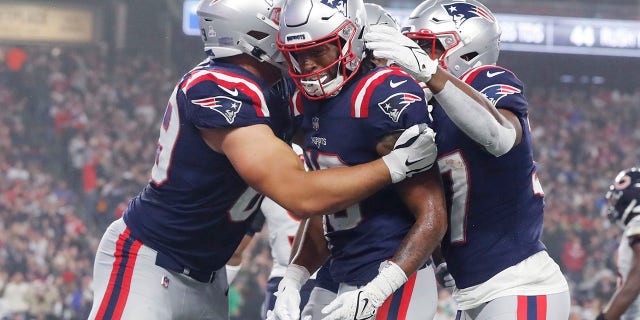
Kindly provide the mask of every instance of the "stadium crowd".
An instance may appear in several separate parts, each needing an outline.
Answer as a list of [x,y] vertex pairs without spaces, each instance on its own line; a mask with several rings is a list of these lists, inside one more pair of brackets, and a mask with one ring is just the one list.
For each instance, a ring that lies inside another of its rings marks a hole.
[[[86,319],[92,300],[91,280],[93,257],[102,233],[111,221],[119,217],[128,200],[146,184],[153,159],[158,130],[156,125],[178,74],[152,57],[110,57],[97,48],[0,47],[0,172],[5,176],[0,179],[0,319]],[[615,269],[611,255],[617,246],[620,230],[603,219],[600,214],[604,193],[618,170],[639,164],[640,154],[640,89],[625,91],[599,86],[569,84],[544,87],[528,84],[524,78],[530,105],[530,120],[533,131],[540,178],[545,192],[546,207],[544,240],[550,254],[561,266],[570,283],[573,303],[572,319],[594,319],[615,289]],[[271,263],[266,231],[257,235],[245,253],[243,268],[231,289],[232,319],[257,319]],[[447,290],[441,289],[438,319],[454,319],[455,307]],[[14,62],[16,52],[24,58]]]

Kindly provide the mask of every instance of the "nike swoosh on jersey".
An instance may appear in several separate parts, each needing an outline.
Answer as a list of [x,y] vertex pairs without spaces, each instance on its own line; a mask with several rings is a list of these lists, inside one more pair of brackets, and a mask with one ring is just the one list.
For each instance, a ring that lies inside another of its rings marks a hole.
[[505,72],[506,71],[501,71],[495,72],[487,71],[487,72],[486,76],[490,78],[496,76]]
[[398,82],[394,82],[393,80],[390,80],[389,84],[391,88],[395,88],[401,85],[406,82],[407,82],[407,80],[403,80]]
[[235,88],[232,90],[228,88],[218,85],[222,90],[233,96],[238,96],[238,92],[237,88]]

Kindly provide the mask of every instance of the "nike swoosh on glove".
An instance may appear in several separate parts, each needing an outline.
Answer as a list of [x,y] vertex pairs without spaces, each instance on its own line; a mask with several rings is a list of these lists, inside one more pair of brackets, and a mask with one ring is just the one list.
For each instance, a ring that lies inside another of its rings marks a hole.
[[396,183],[416,174],[427,170],[431,168],[437,156],[437,147],[435,143],[435,132],[425,124],[417,124],[405,130],[399,137],[395,143],[394,148],[390,153],[382,157],[390,172],[392,182]]
[[376,315],[377,310],[384,301],[380,301],[364,288],[348,292],[341,295],[322,310],[322,314],[329,314],[322,320],[343,320],[347,319],[360,320],[371,319]]
[[421,48],[415,42],[404,35],[398,30],[387,25],[372,25],[364,36],[365,44],[366,48],[371,50],[375,58],[387,59],[388,65],[395,64],[401,67],[415,79],[426,83],[430,80],[432,75],[437,71],[438,61],[434,60]]
[[329,314],[322,320],[344,320],[348,319],[359,320],[370,319],[374,317],[378,309],[390,295],[403,285],[407,280],[406,274],[398,265],[391,261],[383,261],[380,266],[378,275],[366,285],[362,288],[341,294],[331,303],[322,310],[322,314]]

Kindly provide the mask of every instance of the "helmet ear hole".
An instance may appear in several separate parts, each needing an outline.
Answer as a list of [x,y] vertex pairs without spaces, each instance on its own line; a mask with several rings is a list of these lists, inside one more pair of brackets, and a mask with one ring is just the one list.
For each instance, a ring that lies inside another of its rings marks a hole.
[[461,58],[466,61],[471,61],[471,60],[479,55],[478,52],[474,52],[476,51],[468,53],[467,54],[461,55]]
[[246,34],[256,39],[257,40],[261,40],[269,36],[269,34],[267,33],[254,30],[250,31]]

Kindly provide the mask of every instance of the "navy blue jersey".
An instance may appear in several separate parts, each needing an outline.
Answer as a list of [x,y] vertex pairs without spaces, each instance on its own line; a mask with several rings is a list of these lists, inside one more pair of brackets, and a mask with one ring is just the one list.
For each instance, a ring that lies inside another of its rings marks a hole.
[[449,227],[442,244],[443,253],[458,287],[465,288],[482,283],[501,271],[520,262],[534,253],[546,249],[540,240],[543,224],[543,193],[537,178],[528,119],[527,101],[523,93],[523,84],[511,71],[495,66],[483,66],[470,71],[461,78],[486,96],[497,108],[511,111],[518,117],[523,130],[522,142],[504,155],[496,157],[487,152],[478,144],[463,133],[448,117],[435,100],[432,113],[438,151],[438,163],[444,184],[449,216]]
[[288,100],[269,85],[243,69],[234,65],[221,63],[203,63],[186,74],[176,86],[167,106],[161,126],[155,163],[152,170],[150,181],[140,194],[131,201],[124,215],[124,219],[131,231],[131,235],[150,247],[169,256],[181,265],[192,270],[216,270],[224,266],[247,231],[251,215],[259,208],[262,197],[245,183],[224,155],[210,149],[200,135],[199,128],[229,128],[263,124],[269,125],[278,137],[287,138],[290,122]]
[[[305,99],[298,92],[294,97],[294,112],[303,114],[302,127],[305,133],[304,145],[305,157],[308,166],[313,170],[362,164],[379,158],[375,147],[381,137],[394,131],[407,128],[418,123],[431,123],[421,87],[403,71],[384,67],[356,76],[336,97],[315,101]],[[377,275],[380,262],[392,257],[415,220],[394,189],[390,186],[341,212],[325,216],[325,230],[331,253],[330,272],[334,281],[363,286]]]

